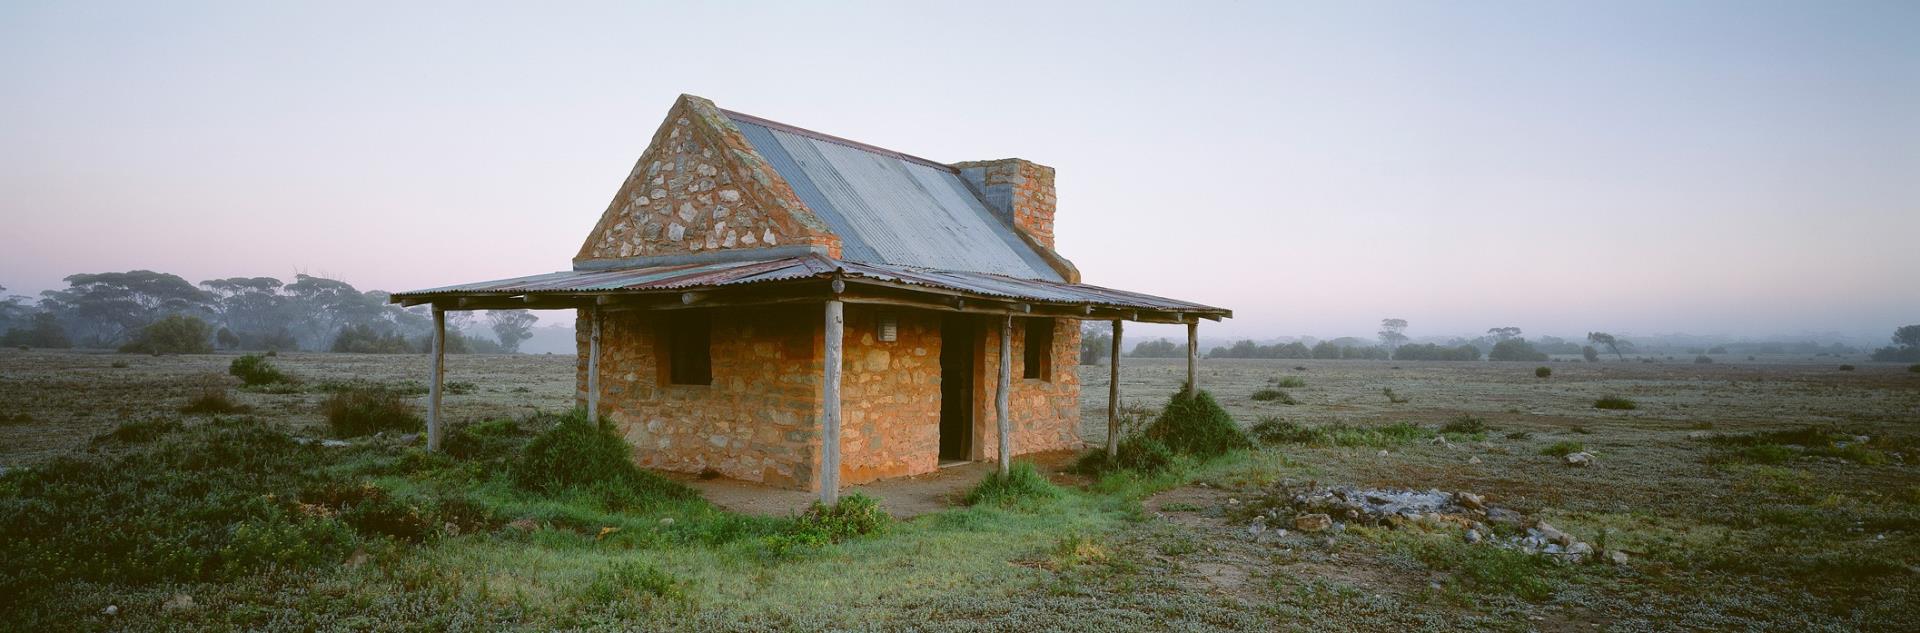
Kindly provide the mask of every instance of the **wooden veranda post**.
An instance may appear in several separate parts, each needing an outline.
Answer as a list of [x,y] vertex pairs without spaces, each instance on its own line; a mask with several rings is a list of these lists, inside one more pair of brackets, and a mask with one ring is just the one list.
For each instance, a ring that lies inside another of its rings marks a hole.
[[432,310],[434,331],[432,336],[428,418],[427,423],[427,449],[436,452],[440,450],[442,437],[441,418],[442,386],[444,377],[445,335],[445,311],[437,305]]
[[587,362],[586,406],[588,419],[597,423],[600,416],[599,400],[601,392],[600,387],[600,366],[602,331],[602,314],[600,308],[596,305],[589,311],[590,325],[589,346]]
[[837,502],[840,470],[841,383],[844,324],[843,303],[836,298],[825,303],[825,335],[822,398],[822,449],[820,463],[820,501],[830,505]]
[[1190,393],[1197,395],[1199,390],[1197,383],[1198,341],[1197,334],[1198,320],[1187,320],[1188,353],[1187,384]]
[[1111,344],[1109,394],[1107,413],[1107,453],[1110,458],[1117,457],[1120,438],[1120,433],[1118,417],[1120,398],[1120,393],[1118,383],[1120,371],[1119,365],[1122,347],[1123,321],[1115,319],[1112,323],[1112,339]]
[[1000,339],[999,364],[995,399],[997,418],[998,452],[998,463],[999,471],[1003,476],[1010,472],[1011,449],[1009,406],[1011,338],[1013,331],[1013,316],[1009,314],[1004,317]]

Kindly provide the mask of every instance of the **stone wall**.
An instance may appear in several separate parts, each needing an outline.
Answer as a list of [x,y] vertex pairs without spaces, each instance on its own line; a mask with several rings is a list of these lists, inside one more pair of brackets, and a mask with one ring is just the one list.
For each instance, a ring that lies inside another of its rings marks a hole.
[[[719,310],[706,313],[710,321],[712,383],[704,386],[667,384],[659,358],[664,351],[664,325],[673,312],[605,312],[602,330],[601,409],[633,446],[636,462],[646,467],[679,472],[699,472],[710,469],[726,477],[784,487],[807,488],[814,485],[820,410],[822,315],[818,308],[796,308]],[[582,312],[577,331],[582,360],[586,354],[591,317]],[[581,402],[585,400],[585,361],[578,367]]]
[[832,256],[839,256],[840,241],[799,199],[788,185],[711,102],[684,94],[676,103],[576,257],[576,261],[681,254],[799,244],[825,247]]
[[[603,312],[602,410],[634,448],[635,460],[648,468],[691,473],[710,469],[730,478],[809,490],[817,483],[823,317],[817,305],[774,309],[737,309],[710,312],[713,382],[706,386],[667,385],[659,359],[665,322],[673,313]],[[941,325],[946,313],[849,304],[846,311],[842,392],[842,483],[851,485],[883,478],[930,473],[938,466],[941,383]],[[1016,318],[1013,372],[1009,405],[1016,454],[1078,447],[1078,322],[1056,319],[1050,381],[1018,378],[1025,332]],[[996,459],[997,445],[994,394],[998,364],[999,318],[971,317],[978,326],[973,458]],[[585,403],[585,361],[592,316],[582,311],[576,328],[582,360],[578,366],[579,401]],[[878,340],[880,314],[891,313],[899,324],[896,341]]]

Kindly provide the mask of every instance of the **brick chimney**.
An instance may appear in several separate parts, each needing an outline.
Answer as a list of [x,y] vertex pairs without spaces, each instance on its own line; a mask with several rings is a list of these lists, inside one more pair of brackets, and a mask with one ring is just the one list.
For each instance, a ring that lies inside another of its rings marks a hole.
[[990,208],[1048,249],[1054,249],[1054,218],[1056,206],[1053,168],[1017,158],[986,161],[973,161],[954,164],[964,178],[981,196]]

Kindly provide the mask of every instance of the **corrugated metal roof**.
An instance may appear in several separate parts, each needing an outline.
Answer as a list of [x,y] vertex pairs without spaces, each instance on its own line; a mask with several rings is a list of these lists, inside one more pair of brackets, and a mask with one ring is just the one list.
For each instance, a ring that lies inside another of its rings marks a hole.
[[1076,304],[1115,308],[1225,314],[1224,309],[1150,295],[1081,284],[1021,278],[980,272],[923,269],[909,266],[842,261],[815,254],[777,259],[696,264],[601,271],[569,271],[397,293],[394,298],[430,299],[436,296],[509,295],[620,291],[681,290],[729,286],[772,281],[830,277],[837,271],[849,279],[869,279],[883,282],[942,289],[970,295],[1042,303]]
[[994,214],[952,168],[918,158],[730,112],[730,120],[801,198],[842,240],[841,259],[853,263],[986,273],[1061,283],[1063,278],[1003,220]]

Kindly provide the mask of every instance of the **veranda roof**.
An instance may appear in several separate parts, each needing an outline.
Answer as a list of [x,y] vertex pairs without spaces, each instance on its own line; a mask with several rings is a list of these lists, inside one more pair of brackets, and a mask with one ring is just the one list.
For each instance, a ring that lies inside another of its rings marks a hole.
[[1201,318],[1215,320],[1232,317],[1230,310],[1167,298],[1085,284],[1029,279],[989,273],[925,269],[899,265],[843,261],[813,252],[791,256],[603,270],[575,270],[393,293],[391,301],[408,305],[428,303],[451,309],[563,308],[629,304],[657,308],[784,303],[825,300],[830,293],[852,303],[887,303],[972,312],[1010,313],[1159,322],[1186,322]]

